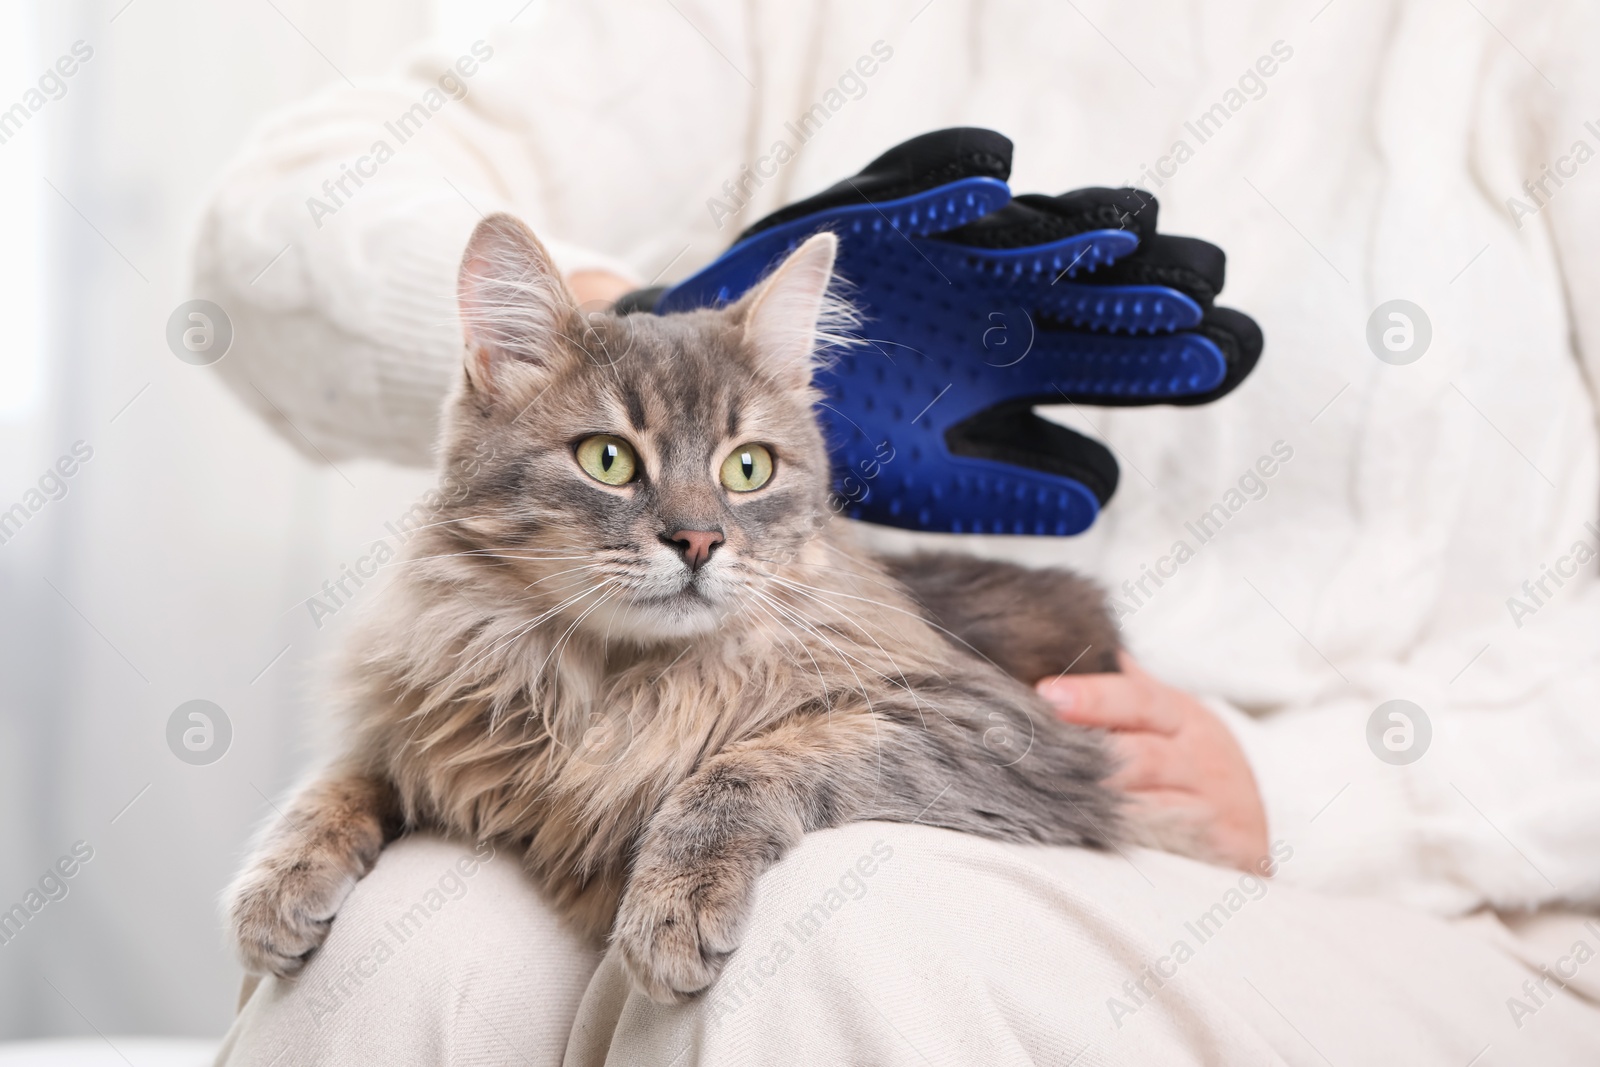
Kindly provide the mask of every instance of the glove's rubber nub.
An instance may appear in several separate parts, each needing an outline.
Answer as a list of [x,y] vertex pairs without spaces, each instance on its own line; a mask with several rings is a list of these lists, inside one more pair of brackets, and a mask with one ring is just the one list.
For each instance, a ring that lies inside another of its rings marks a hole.
[[[1069,402],[1102,405],[1151,404],[1216,390],[1227,378],[1228,362],[1215,341],[1196,332],[1134,337],[1108,333],[1072,334],[1068,343],[1052,349],[1053,334],[1041,329],[1029,337],[1031,324],[1020,310],[1011,324],[994,324],[987,347],[940,344],[940,332],[959,327],[965,336],[984,329],[979,315],[905,315],[893,324],[894,346],[865,342],[834,352],[832,364],[819,379],[828,397],[819,410],[835,465],[835,483],[849,516],[897,526],[939,532],[976,532],[1067,536],[1086,530],[1116,486],[1115,461],[1102,446],[1024,412],[1028,406]],[[862,427],[882,428],[870,436]]]
[[[995,496],[1008,502],[1007,514],[989,516],[986,525],[979,515],[951,520],[952,532],[1066,536],[1082,531],[1114,493],[1120,476],[1115,458],[1104,444],[1037,416],[1026,403],[995,406],[947,429],[944,437],[951,456],[971,468],[970,474],[958,474],[950,487],[956,500]],[[1018,468],[1050,472],[1076,483],[1092,495],[1092,507],[1074,507],[1084,503],[1079,493],[1057,494],[1054,508],[1049,508],[1051,492],[1046,488],[1029,484],[1016,478]],[[991,471],[985,459],[1002,465]]]
[[[1074,335],[1067,351],[1050,356],[1055,369],[1043,383],[1052,393],[1012,393],[1038,404],[1070,402],[1101,406],[1141,406],[1162,403],[1182,403],[1186,398],[1215,390],[1227,380],[1228,362],[1216,341],[1199,333],[1184,333],[1138,338],[1107,334]],[[1048,341],[1049,333],[1040,334]]]
[[[1021,284],[1035,286],[1109,265],[1138,248],[1138,237],[1130,232],[1113,229],[1102,229],[1064,237],[1049,242],[1017,248],[972,248],[934,241],[916,242],[912,248],[945,276],[947,266],[960,274],[970,274],[977,282],[997,291]],[[947,284],[955,284],[955,277],[945,277]],[[888,249],[891,254],[902,252],[898,249]]]
[[1192,328],[1201,322],[1204,312],[1200,304],[1182,292],[1159,286],[1080,285],[1063,281],[1052,287],[1039,303],[1046,317],[1041,324],[1047,328],[1054,325],[1068,325],[1079,329],[1131,334],[1146,333],[1165,333]]
[[1114,495],[1121,474],[1113,454],[1105,444],[1038,416],[1027,401],[994,406],[953,426],[944,433],[951,455],[994,459],[1014,466],[1051,471],[1081,482],[1102,506]]

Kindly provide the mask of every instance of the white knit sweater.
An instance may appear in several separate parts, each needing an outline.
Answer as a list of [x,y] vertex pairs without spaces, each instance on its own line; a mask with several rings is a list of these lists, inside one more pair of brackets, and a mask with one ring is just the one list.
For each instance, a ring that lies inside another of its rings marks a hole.
[[[1162,229],[1212,238],[1230,253],[1226,302],[1256,315],[1268,339],[1261,366],[1239,391],[1211,407],[1065,412],[1116,449],[1123,485],[1094,530],[1076,540],[962,539],[973,550],[1079,566],[1117,592],[1130,645],[1156,675],[1210,699],[1242,737],[1268,804],[1272,834],[1295,844],[1283,878],[1332,890],[1383,893],[1442,911],[1600,897],[1600,545],[1596,382],[1600,379],[1600,166],[1600,70],[1583,51],[1600,38],[1594,4],[1440,0],[1172,3],[1166,12],[1104,0],[1059,5],[953,0],[902,3],[572,0],[467,52],[429,51],[385,83],[334,89],[269,123],[222,181],[203,223],[196,260],[201,290],[233,315],[236,349],[218,365],[247,403],[332,460],[359,454],[424,464],[458,352],[452,284],[461,247],[481,211],[515,210],[551,244],[565,269],[607,265],[643,281],[680,278],[715,255],[745,223],[854,171],[888,145],[929,128],[967,123],[1000,129],[1015,140],[1017,191],[1138,182],[1160,195]],[[1421,305],[1432,324],[1432,346],[1409,366],[1380,362],[1365,342],[1369,314],[1396,297]],[[1392,698],[1415,702],[1431,721],[1431,746],[1405,767],[1379,761],[1367,742],[1369,716]],[[810,112],[813,134],[802,145],[789,126]]]

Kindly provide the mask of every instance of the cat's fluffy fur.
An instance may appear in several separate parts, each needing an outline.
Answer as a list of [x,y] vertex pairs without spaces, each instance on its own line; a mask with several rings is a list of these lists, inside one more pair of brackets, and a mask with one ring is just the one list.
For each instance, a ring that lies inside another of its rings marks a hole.
[[[462,266],[461,307],[467,334],[466,370],[445,414],[439,506],[348,651],[342,748],[265,836],[229,895],[232,927],[249,969],[292,975],[321,941],[342,900],[392,836],[419,827],[512,844],[555,905],[596,938],[610,933],[643,990],[665,1001],[706,988],[738,941],[758,877],[807,831],[854,820],[915,821],[1009,840],[1103,846],[1119,835],[1118,801],[1102,784],[1109,765],[1095,734],[1058,723],[1025,682],[1065,669],[1114,670],[1117,642],[1098,593],[1078,578],[943,555],[881,562],[854,546],[830,507],[828,455],[814,416],[810,379],[819,331],[840,317],[828,294],[835,243],[830,234],[806,242],[754,292],[729,308],[656,318],[579,314],[535,238],[514,218],[494,215],[477,228]],[[642,476],[623,487],[600,484],[574,462],[574,444],[592,434],[617,434],[637,450]],[[776,476],[754,493],[728,493],[717,482],[723,456],[752,441],[776,456]],[[694,570],[668,538],[682,529],[719,531],[725,540]]]

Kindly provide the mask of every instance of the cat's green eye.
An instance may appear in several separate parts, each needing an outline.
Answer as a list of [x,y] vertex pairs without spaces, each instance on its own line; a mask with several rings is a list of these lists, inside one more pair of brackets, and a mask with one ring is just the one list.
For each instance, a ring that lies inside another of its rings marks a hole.
[[746,444],[735,449],[723,462],[720,474],[722,484],[732,492],[750,492],[760,488],[770,480],[774,469],[773,458],[766,448],[758,444]]
[[576,451],[577,461],[585,472],[600,482],[615,486],[626,484],[635,478],[638,468],[637,458],[632,446],[620,438],[609,435],[596,435],[585,439],[578,444]]

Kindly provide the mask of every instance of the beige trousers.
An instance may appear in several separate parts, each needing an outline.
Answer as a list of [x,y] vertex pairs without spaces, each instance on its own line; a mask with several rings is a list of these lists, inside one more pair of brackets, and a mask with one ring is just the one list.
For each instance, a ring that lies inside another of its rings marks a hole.
[[663,1008],[634,992],[616,958],[581,943],[549,912],[510,854],[478,861],[465,846],[426,836],[393,844],[347,900],[324,946],[296,981],[265,980],[247,998],[218,1058],[227,1067],[354,1065],[755,1065],[1288,1064],[1324,1067],[1600,1065],[1600,920],[1548,912],[1509,924],[1489,913],[1450,922],[1379,902],[1327,897],[1156,852],[1100,853],[1008,845],[925,827],[868,823],[812,834],[764,878],[746,936],[715,988],[688,1004]]

